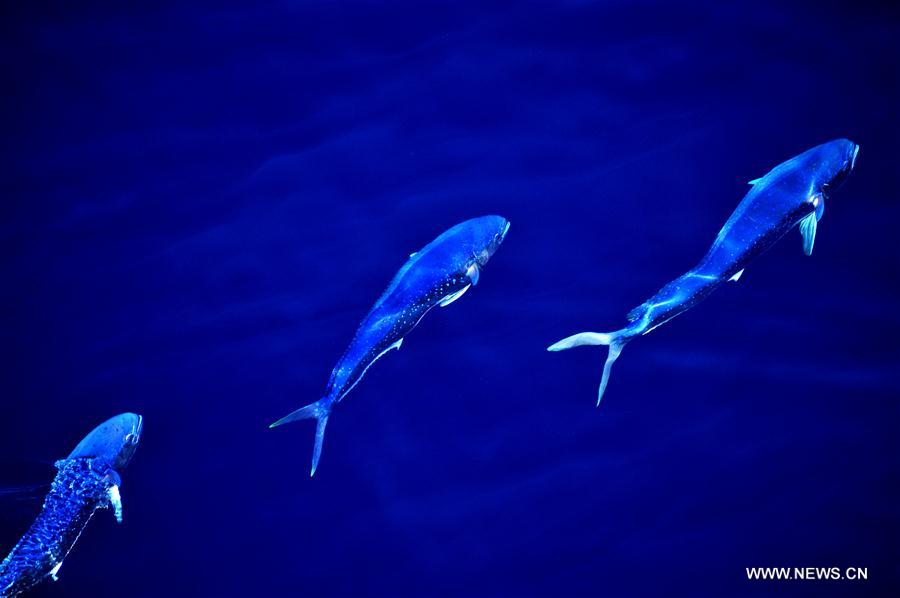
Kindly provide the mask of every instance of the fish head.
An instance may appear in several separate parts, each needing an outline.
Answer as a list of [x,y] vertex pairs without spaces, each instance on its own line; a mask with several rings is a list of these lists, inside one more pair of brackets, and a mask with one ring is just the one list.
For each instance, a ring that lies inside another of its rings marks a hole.
[[816,183],[820,191],[826,196],[839,187],[855,165],[860,148],[857,144],[847,139],[837,139],[821,145],[814,149],[816,163],[820,165]]
[[142,431],[142,416],[131,413],[124,413],[113,417],[96,427],[86,436],[82,440],[69,455],[69,459],[82,457],[100,459],[109,464],[113,469],[120,470],[128,464],[133,456],[141,437]]
[[470,220],[470,229],[473,236],[473,241],[475,260],[479,266],[484,266],[500,246],[508,232],[510,225],[508,220],[500,216],[491,215]]

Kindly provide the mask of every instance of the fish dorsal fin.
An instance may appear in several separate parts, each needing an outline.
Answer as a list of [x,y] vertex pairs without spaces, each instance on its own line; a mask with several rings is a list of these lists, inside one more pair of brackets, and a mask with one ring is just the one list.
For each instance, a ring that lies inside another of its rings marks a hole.
[[738,282],[741,277],[744,271],[744,269],[739,270],[741,271],[736,272],[733,276],[729,278],[729,281]]
[[449,305],[461,297],[472,285],[470,284],[457,291],[445,297],[439,302],[440,307],[445,307]]
[[762,179],[765,177],[761,177],[748,181],[748,184],[752,186],[753,185],[755,185],[762,181]]
[[817,220],[816,213],[812,212],[802,219],[800,223],[799,228],[803,241],[803,248],[805,255],[810,256],[813,250],[817,227]]
[[480,275],[480,271],[477,263],[473,263],[473,264],[469,266],[466,272],[466,275],[470,280],[473,285],[477,286],[479,279]]

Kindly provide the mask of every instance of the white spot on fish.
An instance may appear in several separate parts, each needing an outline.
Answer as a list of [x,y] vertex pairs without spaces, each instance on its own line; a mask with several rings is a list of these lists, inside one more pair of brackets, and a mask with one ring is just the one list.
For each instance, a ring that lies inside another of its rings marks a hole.
[[118,486],[113,484],[109,489],[108,493],[110,504],[114,511],[114,515],[118,523],[122,523],[123,517],[123,512],[121,498]]

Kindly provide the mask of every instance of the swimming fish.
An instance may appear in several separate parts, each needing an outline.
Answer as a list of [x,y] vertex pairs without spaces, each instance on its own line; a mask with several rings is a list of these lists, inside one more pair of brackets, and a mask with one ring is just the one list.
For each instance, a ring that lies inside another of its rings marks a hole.
[[855,166],[860,146],[846,139],[838,139],[815,147],[777,166],[764,176],[750,181],[752,187],[722,228],[707,254],[696,267],[666,285],[652,297],[627,314],[629,325],[618,331],[607,333],[585,332],[568,337],[548,347],[548,351],[558,351],[585,345],[609,345],[608,356],[603,368],[597,403],[602,399],[609,380],[611,368],[627,342],[638,336],[647,333],[702,301],[723,282],[739,280],[748,263],[767,250],[793,227],[799,225],[805,255],[812,255],[818,222],[822,217],[826,200]]
[[99,425],[80,442],[67,458],[56,462],[58,472],[44,501],[42,509],[32,525],[0,565],[0,596],[7,597],[19,595],[49,578],[55,581],[63,561],[96,511],[111,507],[118,522],[122,522],[122,504],[119,489],[121,482],[119,472],[125,468],[132,458],[142,433],[142,417],[132,413],[124,413],[116,416]]
[[423,248],[410,256],[360,325],[352,341],[332,372],[323,398],[295,411],[272,424],[270,428],[298,420],[316,418],[317,424],[310,475],[314,476],[320,459],[325,428],[334,405],[339,402],[352,390],[375,361],[392,349],[399,349],[405,337],[418,323],[426,313],[436,306],[445,307],[457,300],[471,287],[477,285],[481,270],[503,241],[511,224],[501,216],[485,216],[465,221],[449,229]]

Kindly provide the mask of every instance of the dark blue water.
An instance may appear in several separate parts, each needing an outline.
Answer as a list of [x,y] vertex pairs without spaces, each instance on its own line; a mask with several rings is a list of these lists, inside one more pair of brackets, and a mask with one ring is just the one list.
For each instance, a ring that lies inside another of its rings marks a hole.
[[[140,9],[121,4],[4,8],[0,327],[2,333],[0,448],[4,485],[49,483],[53,463],[98,422],[126,409],[145,415],[144,440],[123,478],[124,526],[104,512],[87,530],[44,596],[342,596],[889,595],[900,585],[900,445],[900,321],[897,310],[900,132],[900,14],[877,3],[656,3],[257,3]],[[696,263],[747,189],[747,182],[810,146],[844,136],[862,145],[856,170],[828,204],[811,259],[795,232],[701,305],[625,349],[600,409],[593,406],[605,348],[548,354],[544,347],[575,331],[618,329],[627,311]],[[268,431],[268,423],[316,399],[360,320],[408,255],[460,220],[492,212],[513,222],[508,238],[464,299],[425,318],[399,351],[383,358],[332,415],[317,478],[308,477],[314,425],[308,421]],[[748,566],[867,566],[868,582],[748,582]],[[41,501],[2,500],[0,550],[4,555],[35,516]]]

